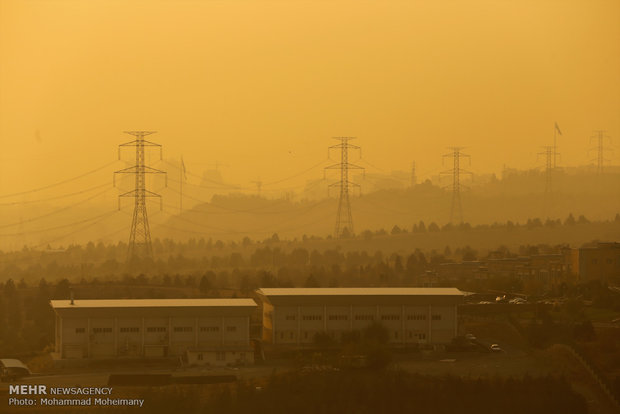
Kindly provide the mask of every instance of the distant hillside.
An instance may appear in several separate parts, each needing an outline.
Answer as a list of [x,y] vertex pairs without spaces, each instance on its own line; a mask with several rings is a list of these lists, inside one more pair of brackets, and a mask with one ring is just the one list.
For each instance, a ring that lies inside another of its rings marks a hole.
[[[545,183],[544,174],[538,171],[508,172],[502,180],[494,179],[462,191],[463,220],[473,225],[511,222],[524,224],[528,219],[539,218],[565,219],[571,213],[576,217],[582,215],[591,220],[611,220],[620,210],[620,173],[599,174],[584,172],[571,173],[561,172],[554,173],[553,193],[549,197],[544,197]],[[210,203],[200,204],[178,216],[172,217],[158,229],[159,236],[183,239],[202,235],[222,239],[238,239],[244,236],[262,239],[274,233],[287,238],[301,237],[305,235],[327,236],[333,232],[337,207],[337,198],[295,201],[290,199],[270,200],[252,196],[238,194],[225,196],[214,196]],[[392,229],[394,225],[410,230],[414,224],[424,221],[427,225],[434,222],[441,226],[449,221],[452,202],[452,192],[427,181],[412,188],[381,190],[351,198],[352,211],[356,234],[366,230]]]

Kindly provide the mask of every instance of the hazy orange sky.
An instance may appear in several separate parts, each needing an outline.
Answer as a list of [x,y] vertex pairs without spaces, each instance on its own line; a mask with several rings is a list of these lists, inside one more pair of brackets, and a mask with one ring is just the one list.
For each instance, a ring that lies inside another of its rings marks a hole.
[[[552,141],[554,120],[564,133],[559,142],[563,165],[588,164],[589,137],[594,129],[607,129],[617,144],[620,140],[620,2],[616,0],[500,1],[242,1],[106,1],[0,0],[0,195],[46,185],[115,160],[118,144],[129,139],[122,131],[130,129],[158,130],[152,139],[164,145],[165,155],[177,158],[183,153],[188,167],[196,172],[215,160],[228,164],[224,174],[232,181],[247,186],[259,176],[265,181],[276,181],[325,160],[331,136],[357,136],[365,159],[384,170],[407,170],[414,159],[421,173],[441,169],[441,156],[448,145],[464,145],[472,156],[472,170],[479,172],[500,171],[503,164],[524,169],[540,165],[535,154]],[[612,156],[617,165],[620,150]]]

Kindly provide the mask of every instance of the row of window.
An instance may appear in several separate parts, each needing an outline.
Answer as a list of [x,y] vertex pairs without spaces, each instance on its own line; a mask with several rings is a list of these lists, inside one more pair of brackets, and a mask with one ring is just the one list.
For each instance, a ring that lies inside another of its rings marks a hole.
[[[427,314],[410,314],[405,316],[407,320],[422,321],[427,321]],[[370,321],[375,320],[375,315],[367,314],[361,314],[357,315],[354,315],[354,319],[358,321]],[[380,316],[380,319],[386,321],[396,321],[401,319],[401,315],[397,314],[385,314]],[[302,315],[302,320],[307,321],[319,321],[323,320],[323,315]],[[328,315],[328,320],[336,321],[341,320],[349,320],[349,315]],[[296,320],[296,315],[286,315],[285,318],[288,321],[292,321]],[[432,315],[432,320],[442,320],[441,315],[437,314]]]
[[[216,352],[216,360],[219,361],[224,361],[226,358],[226,353],[224,352],[218,352],[220,351]],[[200,353],[198,354],[197,355],[197,360],[202,361],[204,360],[204,354]],[[234,356],[234,351],[233,354]]]
[[[408,332],[408,338],[411,339],[415,338],[419,340],[426,340],[426,333],[420,332]],[[280,339],[283,340],[286,336],[290,339],[295,339],[296,336],[294,331],[288,331],[288,335],[284,332],[280,332]],[[303,339],[305,340],[309,339],[309,335],[308,331],[303,331],[302,334]],[[393,333],[395,339],[399,339],[399,331],[394,331]],[[335,337],[336,333],[332,332],[328,332],[329,337]]]
[[[146,333],[164,333],[168,331],[167,327],[146,327]],[[97,327],[92,329],[92,333],[96,334],[105,333],[112,333],[113,329],[110,327]],[[140,327],[120,327],[119,330],[122,333],[140,333]],[[194,328],[190,326],[183,327],[174,327],[174,332],[179,333],[186,333],[193,332]],[[200,327],[200,332],[220,332],[220,326],[207,326],[205,327]],[[237,326],[226,326],[226,332],[237,332]],[[83,334],[86,332],[86,328],[75,328],[75,334]]]
[[[608,258],[605,260],[607,264],[611,264],[613,263],[613,259],[609,258]],[[592,259],[591,262],[593,264],[598,264],[598,259]],[[620,256],[618,259],[618,263],[620,263]],[[601,263],[603,260],[605,259],[601,259]]]

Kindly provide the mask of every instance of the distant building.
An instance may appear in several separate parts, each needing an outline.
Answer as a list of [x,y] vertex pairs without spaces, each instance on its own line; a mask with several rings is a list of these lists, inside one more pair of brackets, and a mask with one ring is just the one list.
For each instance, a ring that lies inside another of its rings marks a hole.
[[586,282],[594,280],[598,280],[604,282],[608,282],[613,278],[620,279],[620,243],[599,243],[595,246],[572,249],[570,253],[571,272],[577,277],[579,282]]
[[388,329],[390,343],[396,345],[435,344],[448,344],[457,334],[457,305],[462,303],[464,294],[455,288],[264,288],[256,290],[263,303],[263,342],[278,346],[312,346],[315,342],[315,336],[320,333],[326,333],[336,340],[340,340],[345,333],[355,330],[360,330],[377,321]]
[[457,263],[443,263],[438,266],[437,271],[437,275],[442,281],[449,282],[455,282],[464,280],[483,279],[488,278],[488,270],[486,262],[476,261],[464,261]]
[[250,317],[257,307],[253,299],[122,299],[118,300],[52,300],[51,305],[55,313],[55,356],[60,359],[83,358],[156,358],[185,356],[190,363],[224,365],[231,363],[252,363],[254,355],[250,345]]

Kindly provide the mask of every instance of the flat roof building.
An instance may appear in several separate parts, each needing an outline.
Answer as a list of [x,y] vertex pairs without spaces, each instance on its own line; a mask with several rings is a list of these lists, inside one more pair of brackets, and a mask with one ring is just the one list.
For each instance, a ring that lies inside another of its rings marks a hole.
[[570,258],[572,273],[577,277],[579,282],[586,282],[596,280],[607,283],[613,283],[620,280],[620,243],[607,242],[605,243],[601,242],[593,246],[588,246],[572,249]]
[[251,314],[258,308],[253,299],[125,299],[103,300],[52,300],[51,305],[55,313],[55,354],[60,359],[83,358],[152,358],[186,356],[191,362],[221,364],[240,362],[253,362],[253,352],[250,345],[249,328]]
[[390,343],[397,345],[434,344],[448,344],[457,334],[457,305],[462,303],[464,293],[454,288],[264,288],[256,290],[263,304],[263,342],[277,345],[302,347],[313,345],[317,334],[326,333],[336,340],[340,340],[345,333],[362,329],[376,321],[387,327]]

